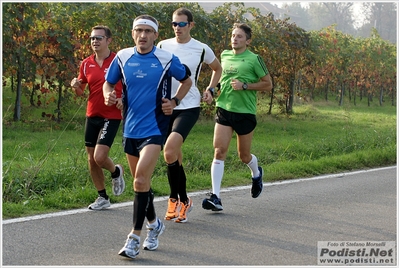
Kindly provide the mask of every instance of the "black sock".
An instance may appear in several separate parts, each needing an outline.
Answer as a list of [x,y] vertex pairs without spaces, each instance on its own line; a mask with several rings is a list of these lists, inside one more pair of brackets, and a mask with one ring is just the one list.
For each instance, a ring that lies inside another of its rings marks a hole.
[[120,176],[120,170],[118,166],[117,167],[116,165],[115,170],[112,174],[111,172],[111,177],[114,178],[116,178]]
[[100,191],[98,191],[99,196],[100,196],[106,199],[107,201],[109,198],[107,194],[106,195],[106,190],[104,189]]

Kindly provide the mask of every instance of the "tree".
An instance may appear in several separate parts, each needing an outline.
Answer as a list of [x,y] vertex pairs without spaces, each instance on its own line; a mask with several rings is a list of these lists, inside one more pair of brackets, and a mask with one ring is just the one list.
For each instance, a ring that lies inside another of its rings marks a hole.
[[[300,2],[293,2],[292,4],[288,5],[284,5],[284,10],[286,10],[287,14],[289,14],[290,20],[293,24],[294,23],[300,27],[307,30],[311,29],[311,18],[307,8],[303,6]],[[295,19],[292,19],[290,15],[295,16]]]
[[33,86],[36,76],[36,72],[35,55],[32,54],[32,47],[31,45],[38,41],[38,38],[35,34],[35,30],[38,19],[44,16],[45,12],[45,6],[38,3],[7,3],[3,5],[3,21],[7,21],[6,25],[9,27],[4,27],[3,56],[3,65],[5,69],[4,75],[16,76],[17,81],[16,96],[13,119],[18,122],[21,118],[21,99],[23,87],[22,83],[27,83],[33,90]]
[[336,25],[336,29],[343,32],[351,34],[355,32],[353,24],[354,22],[352,16],[352,10],[353,2],[313,2],[309,4],[309,12],[311,19],[312,23],[311,24],[312,26],[311,30],[319,30],[334,24]]
[[359,30],[362,36],[366,37],[370,36],[372,32],[372,28],[375,28],[378,33],[383,39],[388,40],[392,43],[397,43],[397,29],[396,25],[397,19],[397,3],[387,3],[375,2],[373,3],[363,3],[363,7],[365,11],[366,17],[366,22]]
[[[384,42],[377,30],[373,29],[370,37],[357,39],[338,29],[340,23],[331,25],[320,30],[307,32],[289,19],[276,19],[272,12],[264,16],[257,8],[245,8],[244,3],[226,3],[216,8],[210,13],[206,13],[198,3],[120,3],[106,2],[102,3],[3,3],[3,25],[9,25],[3,28],[3,76],[16,81],[16,95],[14,120],[21,120],[21,96],[27,95],[33,105],[40,102],[46,105],[50,102],[56,103],[55,111],[61,120],[61,110],[68,111],[66,104],[74,105],[76,101],[75,96],[70,92],[69,81],[77,75],[80,61],[92,53],[88,38],[92,27],[99,24],[108,25],[113,31],[113,41],[110,48],[115,51],[134,45],[131,35],[132,19],[139,14],[152,14],[160,21],[159,40],[174,36],[170,22],[173,11],[182,6],[189,8],[195,15],[195,26],[193,37],[208,44],[219,58],[222,51],[230,48],[230,38],[232,25],[236,22],[244,22],[252,27],[254,37],[250,49],[261,56],[264,60],[272,77],[274,87],[271,95],[259,94],[261,98],[270,97],[269,114],[273,105],[278,105],[282,113],[293,113],[294,95],[313,98],[318,94],[325,97],[326,102],[331,94],[342,104],[344,95],[349,93],[349,98],[359,96],[378,97],[381,105],[387,96],[391,97],[393,106],[395,105],[396,83],[396,46],[389,42]],[[198,83],[199,88],[205,87],[209,82],[211,71],[206,65]],[[321,11],[328,12],[327,4],[311,3]],[[348,10],[350,5],[340,7]],[[45,97],[50,93],[51,99]]]
[[274,18],[272,12],[266,16],[254,13],[255,19],[252,23],[253,30],[255,38],[252,43],[253,50],[264,58],[265,62],[272,77],[274,87],[271,98],[269,113],[271,113],[272,100],[276,100],[281,111],[289,114],[293,113],[293,104],[295,93],[295,86],[300,75],[300,71],[307,62],[306,57],[307,51],[309,44],[309,35],[301,28],[290,22],[288,18],[282,20]]

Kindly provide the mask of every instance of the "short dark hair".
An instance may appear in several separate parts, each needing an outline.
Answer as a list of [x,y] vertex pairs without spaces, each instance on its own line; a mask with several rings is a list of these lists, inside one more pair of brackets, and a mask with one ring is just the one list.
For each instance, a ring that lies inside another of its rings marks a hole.
[[93,27],[92,26],[92,31],[95,30],[104,30],[105,32],[106,37],[110,38],[111,36],[112,38],[112,35],[111,31],[108,26],[102,25],[97,25]]
[[193,22],[193,16],[190,10],[186,8],[181,7],[183,8],[178,8],[178,9],[174,11],[173,16],[174,14],[179,15],[185,15],[187,16],[188,22]]
[[237,28],[241,29],[245,32],[247,39],[247,40],[252,38],[252,31],[251,27],[244,23],[234,23],[233,28],[233,30]]

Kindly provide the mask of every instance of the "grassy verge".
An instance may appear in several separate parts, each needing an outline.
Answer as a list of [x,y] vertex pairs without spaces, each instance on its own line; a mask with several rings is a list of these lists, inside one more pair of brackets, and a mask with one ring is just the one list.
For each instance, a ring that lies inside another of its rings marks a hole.
[[[386,106],[365,107],[360,105],[354,106],[338,107],[336,103],[323,103],[295,106],[294,115],[288,116],[265,115],[260,107],[252,149],[264,169],[264,182],[306,177],[359,169],[392,165],[396,164],[396,107]],[[2,203],[4,219],[75,208],[85,207],[95,199],[97,194],[89,176],[83,138],[84,108],[73,118],[60,124],[42,119],[7,124],[3,119],[3,178]],[[212,140],[214,123],[212,119],[202,119],[196,125],[189,136],[183,148],[184,164],[188,179],[187,185],[188,191],[211,190],[210,166],[213,156]],[[230,145],[222,187],[251,184],[248,168],[238,160],[236,146],[236,137],[234,136]],[[127,186],[124,194],[117,197],[111,196],[111,202],[115,203],[133,200],[132,179],[122,147],[120,132],[111,150],[110,155],[116,163],[121,163],[125,168],[125,179]],[[153,178],[153,188],[157,196],[168,195],[169,189],[162,155],[160,155]],[[111,181],[107,180],[107,191],[111,193]]]

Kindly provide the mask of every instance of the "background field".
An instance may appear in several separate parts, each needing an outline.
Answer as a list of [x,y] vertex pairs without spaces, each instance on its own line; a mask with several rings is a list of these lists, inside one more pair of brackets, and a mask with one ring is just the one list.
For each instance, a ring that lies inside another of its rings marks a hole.
[[[336,102],[332,103],[322,101],[296,105],[291,116],[274,113],[267,115],[267,100],[261,100],[259,104],[258,121],[253,143],[252,152],[258,157],[260,165],[264,168],[264,181],[285,180],[366,168],[386,166],[396,164],[396,107],[373,105],[368,108],[367,103],[360,102],[357,106],[349,105],[338,106]],[[78,104],[70,108],[61,123],[57,123],[50,118],[41,117],[43,110],[26,104],[22,108],[24,121],[16,122],[11,121],[13,96],[10,90],[3,89],[3,153],[2,157],[3,181],[2,200],[3,218],[10,218],[68,209],[85,207],[95,199],[97,194],[89,175],[83,137],[85,116],[85,105]],[[183,148],[184,164],[188,179],[188,191],[205,190],[211,191],[210,166],[213,156],[212,140],[214,123],[212,118],[201,117],[188,138]],[[236,148],[236,137],[234,136],[230,145],[222,187],[241,185],[251,184],[249,169],[238,160]],[[111,195],[111,203],[133,200],[132,179],[121,144],[122,137],[121,130],[111,150],[110,155],[116,163],[121,163],[125,169],[126,190],[121,196],[115,197]],[[169,192],[166,174],[166,167],[161,154],[153,178],[152,186],[157,196],[166,196]],[[107,180],[107,191],[111,194],[111,181]]]

